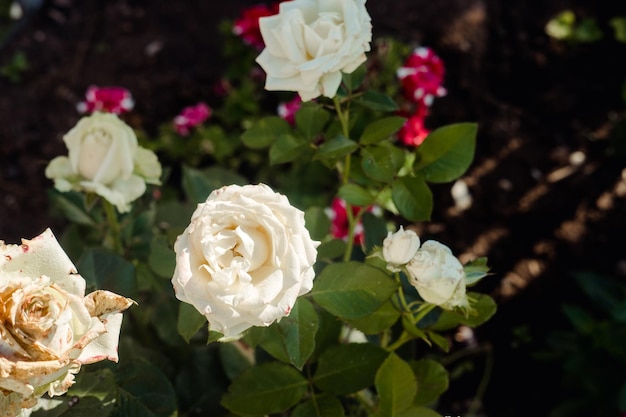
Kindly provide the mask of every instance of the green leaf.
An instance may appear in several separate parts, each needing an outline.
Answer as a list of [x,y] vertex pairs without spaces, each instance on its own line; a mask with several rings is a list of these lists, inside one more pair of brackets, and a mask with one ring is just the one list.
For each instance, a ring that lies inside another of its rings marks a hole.
[[392,352],[383,363],[377,371],[375,379],[375,386],[378,393],[380,402],[378,414],[382,417],[397,417],[403,411],[410,407],[413,403],[417,390],[417,384],[415,376],[409,364]]
[[188,344],[191,339],[198,331],[201,328],[207,324],[207,320],[193,305],[182,302],[179,305],[177,323],[177,329],[179,333]]
[[355,98],[354,102],[359,104],[365,107],[375,111],[387,112],[391,112],[395,111],[399,108],[392,98],[384,94],[374,91],[368,90],[361,95]]
[[487,264],[487,257],[479,257],[468,263],[463,266],[466,277],[465,279],[465,283],[467,287],[474,285],[480,281],[483,278],[488,275],[489,267]]
[[449,376],[447,370],[439,362],[429,359],[416,360],[409,363],[416,377],[418,389],[414,401],[414,406],[427,405],[435,402],[449,387]]
[[[397,415],[397,417],[441,417],[441,415],[433,410],[429,408],[423,407],[412,407],[408,409]],[[451,415],[447,417],[452,417]]]
[[252,149],[263,149],[273,144],[276,140],[279,137],[290,132],[291,130],[289,123],[280,117],[276,116],[269,116],[258,121],[251,127],[247,131],[242,134],[241,139],[246,146]]
[[300,138],[289,134],[283,134],[274,142],[270,148],[269,156],[271,165],[280,164],[290,162],[302,155],[303,151],[307,149],[308,145],[307,142]]
[[311,141],[318,137],[328,122],[331,115],[318,104],[314,102],[307,102],[302,105],[295,115],[296,126],[303,135],[306,140]]
[[342,73],[342,81],[345,86],[350,93],[360,87],[366,75],[367,71],[367,66],[364,62],[351,73]]
[[136,290],[135,271],[133,264],[122,257],[106,249],[100,248],[90,248],[85,251],[77,263],[77,268],[82,277],[86,280],[87,287],[93,289],[102,289],[111,291],[124,296],[131,297],[135,294]]
[[334,396],[321,394],[323,395],[318,395],[298,405],[291,414],[291,417],[345,417],[344,409],[339,399]]
[[252,366],[254,361],[253,352],[249,355],[244,354],[243,348],[239,347],[233,343],[219,343],[218,346],[220,361],[226,374],[231,381],[233,380],[244,371]]
[[318,253],[317,260],[332,260],[340,258],[344,254],[346,247],[346,242],[341,239],[335,239],[322,243],[318,248]]
[[466,294],[470,300],[470,306],[472,310],[467,317],[462,312],[455,310],[454,311],[444,310],[439,317],[436,323],[429,329],[436,331],[448,330],[454,328],[460,324],[466,325],[470,327],[476,327],[485,322],[495,314],[497,306],[494,300],[490,296],[483,294],[470,292]]
[[365,316],[374,312],[396,291],[398,284],[383,271],[377,268],[358,262],[347,262],[327,265],[315,280],[312,295],[317,303],[331,313],[342,318],[353,319]]
[[306,210],[305,215],[305,225],[309,232],[312,239],[320,241],[324,239],[329,233],[331,221],[326,213],[323,208],[317,207],[313,207]]
[[170,278],[173,276],[176,264],[176,256],[174,251],[169,245],[165,236],[159,236],[152,240],[150,247],[150,254],[148,259],[148,263],[151,269],[159,276],[163,278]]
[[229,170],[219,167],[213,167],[203,170],[199,170],[183,165],[183,176],[182,185],[188,198],[196,203],[201,203],[205,202],[209,194],[216,189],[226,185],[237,184],[242,185],[248,182],[245,178]]
[[392,200],[401,215],[408,220],[413,221],[423,221],[430,220],[433,208],[433,197],[429,187],[421,177],[402,177],[395,180],[392,184]]
[[116,379],[120,388],[119,393],[118,414],[122,416],[145,417],[171,417],[176,416],[177,412],[176,394],[168,379],[158,368],[141,358],[134,358],[132,362],[126,362],[119,370],[116,375]]
[[298,403],[306,393],[308,382],[299,372],[287,365],[274,362],[267,362],[249,368],[243,372],[233,381],[227,393],[223,396],[221,404],[233,413],[256,416],[274,413],[279,413]]
[[331,346],[320,355],[317,368],[313,378],[314,384],[324,391],[339,395],[352,393],[373,385],[377,369],[387,356],[387,352],[373,344],[364,344],[352,343]]
[[365,253],[369,253],[377,246],[381,246],[388,233],[387,227],[384,219],[369,212],[365,212],[362,217],[362,222],[364,230],[364,249]]
[[614,29],[614,33],[615,39],[622,43],[626,43],[626,17],[613,17],[609,22],[613,29]]
[[579,272],[574,275],[576,282],[587,296],[592,300],[594,304],[605,311],[610,314],[622,301],[623,288],[621,283],[617,281],[604,276],[589,272]]
[[567,304],[562,306],[562,310],[572,324],[580,333],[585,334],[590,334],[596,325],[594,318],[581,308],[576,306],[568,305]]
[[251,335],[256,339],[259,346],[278,359],[292,364],[297,368],[301,370],[304,365],[315,349],[315,336],[319,326],[319,322],[317,314],[314,308],[310,302],[303,298],[299,298],[288,316],[273,324],[268,328],[254,328],[249,331],[258,335]]
[[477,125],[473,123],[459,123],[445,126],[432,131],[416,151],[418,156],[415,168],[428,182],[437,183],[443,183],[452,181],[464,174],[469,167],[474,157],[477,131]]
[[598,24],[594,18],[588,17],[582,19],[580,23],[574,28],[573,39],[578,42],[589,43],[594,42],[600,40],[603,36],[602,30],[599,28]]
[[565,10],[560,13],[554,17],[546,24],[545,28],[545,32],[550,36],[556,39],[563,40],[570,39],[573,34],[573,30],[576,19],[574,12],[570,10]]
[[358,149],[358,144],[342,135],[338,135],[332,139],[327,141],[320,145],[315,154],[314,160],[328,161],[331,162],[344,157],[349,154],[350,154]]
[[352,326],[366,334],[378,334],[390,328],[397,321],[401,314],[393,305],[390,301],[387,301],[378,309],[371,314],[364,317],[363,318],[348,320],[348,323]]
[[387,142],[380,145],[374,145],[366,147],[362,151],[362,157],[361,166],[365,174],[370,178],[374,180],[387,183],[392,181],[394,177],[402,166],[405,159],[405,154],[403,150]]
[[379,142],[388,138],[399,130],[404,125],[406,118],[398,116],[391,116],[377,120],[367,125],[359,140],[362,145],[367,145]]
[[82,196],[75,192],[62,193],[54,189],[48,190],[48,195],[52,202],[52,204],[59,208],[60,210],[67,219],[74,223],[95,227],[96,227],[96,223],[92,217],[87,212]]
[[348,183],[341,186],[338,191],[337,195],[348,203],[354,206],[364,207],[369,205],[373,202],[374,198],[366,189],[358,185],[352,183]]

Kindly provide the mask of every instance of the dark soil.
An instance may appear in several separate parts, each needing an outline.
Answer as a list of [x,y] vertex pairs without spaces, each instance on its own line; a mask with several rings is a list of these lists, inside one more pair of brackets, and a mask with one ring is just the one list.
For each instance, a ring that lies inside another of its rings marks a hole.
[[[480,127],[476,158],[465,179],[475,203],[463,213],[455,209],[447,185],[436,187],[436,211],[432,222],[423,225],[423,235],[448,243],[464,260],[487,255],[494,274],[478,290],[490,292],[500,304],[496,317],[476,331],[479,342],[492,347],[494,366],[484,398],[484,415],[492,417],[543,416],[569,393],[562,390],[560,364],[537,362],[531,353],[545,346],[545,336],[554,328],[566,326],[559,306],[564,302],[579,299],[571,274],[584,269],[624,278],[626,258],[622,235],[626,227],[626,178],[624,158],[609,155],[610,118],[623,117],[624,103],[619,93],[626,74],[626,45],[613,41],[607,21],[613,16],[626,14],[626,2],[512,0],[507,2],[494,0],[368,0],[376,36],[393,35],[405,41],[433,47],[446,63],[448,96],[436,101],[429,123],[434,126],[459,121],[477,121]],[[46,191],[51,185],[42,174],[49,159],[66,152],[61,137],[78,119],[75,107],[89,85],[120,85],[130,89],[137,103],[129,122],[150,132],[191,102],[214,100],[212,88],[221,71],[219,23],[223,18],[234,19],[244,5],[255,3],[243,0],[182,2],[159,0],[50,0],[0,54],[0,66],[6,64],[17,50],[25,53],[30,65],[16,84],[0,77],[0,238],[12,243],[39,233],[46,227],[59,225],[48,214]],[[580,16],[595,17],[607,35],[596,43],[570,45],[550,39],[543,31],[548,18],[565,8],[571,8]],[[456,404],[473,396],[479,381],[468,377],[443,398],[452,413]],[[573,165],[571,154],[583,152],[585,160]]]

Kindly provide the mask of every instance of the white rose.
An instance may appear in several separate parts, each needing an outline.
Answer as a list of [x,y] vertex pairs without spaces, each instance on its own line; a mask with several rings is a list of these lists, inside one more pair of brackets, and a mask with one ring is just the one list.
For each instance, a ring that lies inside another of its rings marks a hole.
[[430,303],[438,305],[445,309],[452,309],[456,307],[465,307],[469,305],[466,295],[465,274],[462,264],[452,253],[448,247],[436,241],[431,240],[424,242],[413,258],[406,266],[410,281],[424,300]]
[[241,333],[253,326],[267,326],[289,314],[297,297],[311,291],[314,274],[313,265],[316,259],[318,242],[312,240],[304,224],[304,213],[290,205],[287,198],[263,184],[242,186],[232,185],[213,191],[204,203],[200,204],[192,216],[190,225],[177,239],[174,248],[176,255],[176,267],[172,281],[178,299],[191,304],[207,318],[211,329],[222,333],[225,340],[240,337]]
[[392,270],[394,270],[399,266],[406,264],[413,258],[420,245],[420,239],[414,231],[410,230],[404,230],[402,225],[399,230],[394,233],[389,232],[383,243],[383,247],[382,251],[383,255],[383,259],[389,263]]
[[365,0],[294,0],[281,3],[279,14],[259,19],[260,30],[266,47],[258,57],[257,61],[267,74],[265,89],[270,90],[297,91],[304,102],[322,95],[333,98],[342,80],[342,72],[351,73],[366,60],[365,52],[369,51],[372,34],[371,19],[365,7]]
[[70,190],[93,192],[101,196],[117,207],[119,212],[126,212],[130,210],[130,203],[141,196],[146,191],[146,183],[158,185],[161,174],[161,167],[156,156],[152,151],[139,147],[134,131],[115,114],[97,112],[83,118],[63,138],[68,150],[68,156],[57,157],[50,162],[45,172],[46,177],[54,180],[56,188],[63,193]]
[[0,417],[14,417],[21,408],[32,407],[46,391],[51,396],[64,394],[73,383],[74,377],[82,365],[107,359],[117,361],[117,347],[123,311],[134,302],[130,299],[105,291],[96,291],[85,296],[85,282],[59,244],[51,231],[47,230],[31,240],[22,239],[22,245],[7,245],[0,241],[0,406]]

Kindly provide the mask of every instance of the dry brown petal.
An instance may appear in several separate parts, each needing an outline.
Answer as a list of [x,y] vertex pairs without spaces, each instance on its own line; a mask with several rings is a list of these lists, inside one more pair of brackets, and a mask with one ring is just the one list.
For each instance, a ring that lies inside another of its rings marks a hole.
[[99,317],[103,315],[118,312],[122,312],[132,305],[137,303],[133,300],[105,290],[97,290],[84,297],[84,304],[92,317]]

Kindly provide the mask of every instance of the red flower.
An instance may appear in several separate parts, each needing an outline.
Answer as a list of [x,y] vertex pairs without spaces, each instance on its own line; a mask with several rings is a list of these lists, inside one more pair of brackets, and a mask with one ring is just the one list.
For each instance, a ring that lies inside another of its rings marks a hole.
[[[331,204],[331,207],[325,211],[331,220],[331,235],[335,238],[347,240],[349,233],[349,225],[346,207],[346,202],[342,199],[338,198],[334,198]],[[364,231],[362,223],[359,221],[355,227],[354,234],[354,243],[363,244],[364,240]],[[380,213],[380,208],[375,206],[364,207],[352,206],[352,212],[354,217],[363,210],[379,215]]]
[[295,123],[295,113],[301,108],[302,101],[299,95],[296,95],[291,101],[287,102],[281,102],[278,107],[277,111],[278,115],[284,119],[292,125]]
[[404,65],[397,70],[397,75],[402,84],[404,95],[410,101],[427,106],[431,105],[435,97],[441,97],[446,94],[446,90],[442,85],[445,73],[443,61],[434,53],[432,49],[424,47],[419,47],[414,50],[412,54],[408,57]]
[[81,113],[92,113],[96,111],[113,113],[118,115],[130,111],[134,106],[134,102],[131,93],[127,89],[120,87],[104,87],[90,86],[86,92],[86,101],[78,103],[77,110]]
[[278,3],[275,3],[269,6],[262,4],[252,6],[243,10],[239,18],[235,20],[233,28],[233,33],[241,37],[244,42],[260,50],[265,47],[259,26],[259,18],[273,15],[278,13]]
[[398,133],[400,139],[406,146],[419,147],[429,134],[431,132],[425,126],[425,120],[428,113],[427,107],[417,105],[416,113],[410,116]]
[[187,136],[191,129],[201,124],[211,116],[213,110],[206,104],[201,102],[194,106],[185,107],[178,116],[174,118],[174,125],[176,132],[182,136]]

